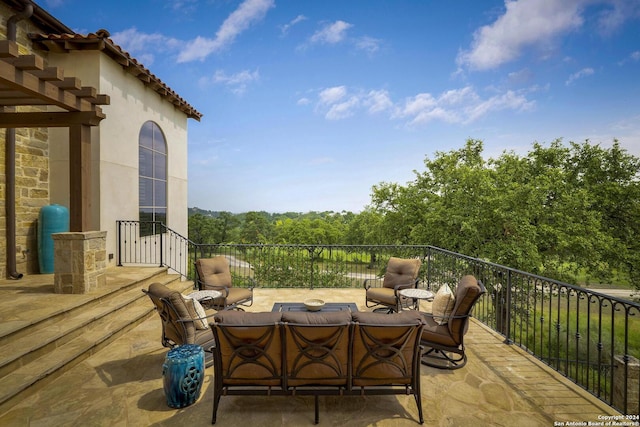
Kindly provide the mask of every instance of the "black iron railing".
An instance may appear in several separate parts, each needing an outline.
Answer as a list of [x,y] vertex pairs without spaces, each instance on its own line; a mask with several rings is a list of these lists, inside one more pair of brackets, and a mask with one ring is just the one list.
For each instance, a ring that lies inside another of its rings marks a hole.
[[382,276],[389,257],[421,258],[423,264],[420,272],[421,286],[435,290],[444,283],[454,287],[463,274],[472,274],[484,282],[487,292],[474,308],[474,317],[505,337],[505,342],[519,346],[616,409],[626,414],[638,414],[640,403],[640,304],[630,300],[618,298],[489,262],[430,246],[360,245],[278,245],[242,244],[197,245],[159,223],[143,223],[136,221],[118,221],[118,265],[143,264],[166,266],[189,279],[194,279],[194,259],[223,255],[229,259],[233,278],[250,278],[261,287],[293,288],[361,287],[364,279]]

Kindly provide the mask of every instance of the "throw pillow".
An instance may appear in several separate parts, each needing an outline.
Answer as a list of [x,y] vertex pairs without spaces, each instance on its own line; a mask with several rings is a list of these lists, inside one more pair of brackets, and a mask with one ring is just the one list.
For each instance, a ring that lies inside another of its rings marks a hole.
[[194,319],[199,319],[194,321],[195,328],[199,330],[204,330],[209,328],[209,326],[206,319],[204,319],[207,315],[204,309],[199,301],[195,299],[188,296],[184,296],[185,301],[185,305],[186,305],[191,317]]
[[440,325],[444,325],[446,324],[455,304],[455,297],[448,285],[444,284],[438,289],[432,304],[432,312],[434,321]]

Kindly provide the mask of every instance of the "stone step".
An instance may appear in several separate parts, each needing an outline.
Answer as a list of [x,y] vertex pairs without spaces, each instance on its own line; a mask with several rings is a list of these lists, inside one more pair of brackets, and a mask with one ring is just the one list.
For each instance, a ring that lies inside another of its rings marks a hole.
[[[53,293],[53,285],[43,285],[42,289],[34,290],[33,301],[29,298],[19,298],[19,302],[13,302],[9,300],[0,301],[0,312],[24,313],[23,317],[16,314],[14,319],[3,319],[0,331],[0,350],[25,334],[30,334],[39,329],[48,327],[53,322],[73,316],[77,313],[82,312],[99,301],[106,301],[121,293],[124,289],[145,286],[157,280],[162,281],[167,275],[167,267],[161,267],[141,269],[121,268],[107,269],[105,286],[94,293],[78,295],[60,294]],[[49,304],[42,306],[42,293],[48,294],[47,300]],[[3,306],[11,305],[10,310],[3,310]]]
[[182,292],[191,291],[193,282],[181,281],[178,275],[167,274],[166,270],[159,272],[155,271],[144,279],[109,284],[113,288],[80,304],[72,300],[68,309],[54,315],[49,319],[43,319],[3,337],[2,353],[0,355],[0,380],[3,386],[0,392],[0,414],[99,350],[107,347],[109,343],[151,316],[156,316],[153,303],[141,290],[148,287],[150,282],[159,282]]

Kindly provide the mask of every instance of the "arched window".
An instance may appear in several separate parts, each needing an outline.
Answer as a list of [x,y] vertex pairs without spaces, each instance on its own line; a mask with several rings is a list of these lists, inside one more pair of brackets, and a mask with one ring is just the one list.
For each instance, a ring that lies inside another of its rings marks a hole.
[[158,125],[150,120],[142,125],[139,136],[139,219],[141,223],[141,236],[163,232],[158,228],[148,221],[162,222],[166,225],[167,205],[167,152],[166,141],[162,132]]

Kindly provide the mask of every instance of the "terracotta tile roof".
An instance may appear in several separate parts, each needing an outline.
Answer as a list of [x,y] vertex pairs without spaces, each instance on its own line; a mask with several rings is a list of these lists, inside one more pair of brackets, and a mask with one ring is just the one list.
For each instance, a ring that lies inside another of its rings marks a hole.
[[163,98],[174,105],[189,117],[199,121],[203,114],[198,111],[127,52],[113,42],[108,31],[104,30],[99,31],[85,35],[74,33],[48,34],[30,34],[29,36],[36,47],[56,53],[63,53],[75,50],[101,50],[124,68],[128,72],[154,90]]

